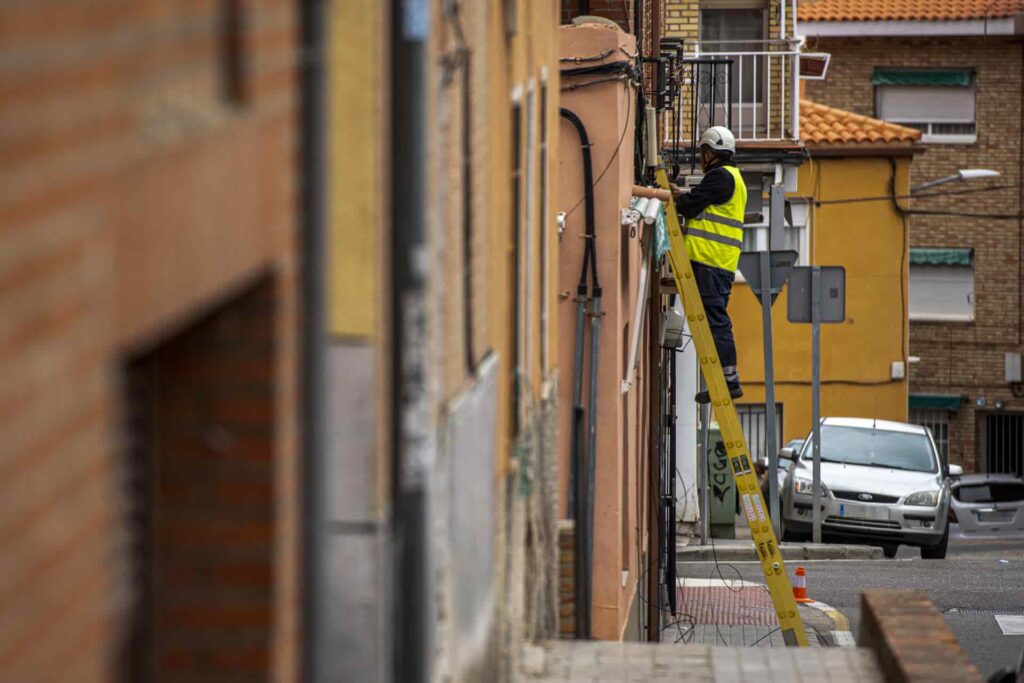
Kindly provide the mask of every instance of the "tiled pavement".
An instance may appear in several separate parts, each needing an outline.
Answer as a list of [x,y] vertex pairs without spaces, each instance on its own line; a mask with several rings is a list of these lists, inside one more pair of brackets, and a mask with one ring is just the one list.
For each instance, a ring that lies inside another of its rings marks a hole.
[[[770,595],[763,584],[739,580],[705,579],[680,579],[677,594],[677,618],[665,617],[662,638],[663,642],[714,646],[755,647],[785,647],[775,614]],[[832,627],[829,621],[801,607],[810,646],[820,646],[814,624],[827,634]]]
[[565,640],[527,646],[518,679],[522,683],[570,682],[575,683],[627,683],[638,681],[653,683],[689,683],[693,682],[722,683],[872,683],[884,681],[871,651],[858,648],[732,648],[691,645],[629,643]]
[[[775,626],[699,624],[694,626],[680,625],[664,629],[662,642],[705,645],[727,647],[757,647],[780,648],[786,647],[781,631]],[[811,627],[805,629],[810,647],[821,647],[816,633]]]

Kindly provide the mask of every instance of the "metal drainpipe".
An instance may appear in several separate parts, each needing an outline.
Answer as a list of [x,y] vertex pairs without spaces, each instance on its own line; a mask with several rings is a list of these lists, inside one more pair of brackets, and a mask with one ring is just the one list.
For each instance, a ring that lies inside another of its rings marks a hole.
[[[569,512],[573,514],[575,525],[575,580],[576,638],[589,640],[591,633],[591,582],[590,575],[592,564],[590,558],[591,544],[593,484],[584,456],[587,439],[583,429],[584,409],[582,401],[585,321],[588,293],[587,276],[593,261],[593,280],[597,279],[594,251],[596,247],[593,169],[590,150],[591,144],[586,128],[579,117],[569,109],[560,108],[560,116],[572,124],[580,140],[582,155],[586,239],[577,289],[577,308],[573,382],[573,403],[569,481]],[[593,368],[597,350],[591,349],[591,382],[590,403],[592,414],[596,407],[596,379]],[[599,323],[592,321],[595,336],[599,331]],[[594,304],[599,311],[600,302],[598,298]],[[600,289],[595,287],[595,296],[599,296]],[[592,344],[597,345],[596,335]]]
[[303,513],[302,552],[304,587],[302,594],[302,619],[306,635],[301,644],[303,680],[311,683],[327,680],[331,667],[327,660],[333,654],[328,645],[325,574],[320,547],[320,521],[325,519],[322,486],[324,469],[322,462],[325,439],[325,302],[324,269],[326,214],[326,102],[324,51],[327,22],[326,2],[322,0],[298,0],[301,25],[300,99],[301,199],[300,207],[302,275],[302,358],[301,375],[304,410],[301,417],[303,434],[302,459],[304,486],[302,496]]
[[435,443],[429,418],[426,346],[426,313],[427,149],[428,40],[430,32],[430,9],[428,0],[393,0],[391,11],[391,186],[401,194],[401,201],[392,202],[391,341],[392,366],[391,415],[393,458],[394,547],[395,555],[392,623],[394,680],[413,683],[429,681],[431,641],[433,632],[429,530],[431,526],[429,491],[435,456]]
[[[646,577],[647,581],[647,612],[646,635],[649,642],[658,642],[660,634],[660,620],[662,603],[660,593],[661,528],[660,524],[662,511],[659,481],[660,476],[663,412],[661,402],[662,377],[661,358],[661,295],[659,286],[652,286],[647,302],[648,347],[647,360],[648,403],[647,407],[648,421],[647,486],[648,508],[648,537]],[[659,272],[654,269],[653,278],[656,283],[660,281]],[[637,527],[643,523],[638,518]],[[638,457],[638,468],[642,460]]]

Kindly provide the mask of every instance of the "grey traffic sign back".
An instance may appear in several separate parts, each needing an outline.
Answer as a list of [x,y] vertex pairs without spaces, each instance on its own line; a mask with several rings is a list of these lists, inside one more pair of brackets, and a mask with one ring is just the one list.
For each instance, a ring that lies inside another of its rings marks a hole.
[[[798,252],[794,250],[774,250],[769,253],[770,283],[771,299],[773,304],[780,292],[798,258]],[[760,300],[762,292],[765,288],[764,280],[761,275],[761,268],[760,261],[762,252],[744,252],[740,254],[739,269],[743,275],[753,294]]]
[[[836,323],[845,321],[845,268],[841,266],[820,266],[820,323]],[[789,286],[787,300],[787,320],[796,323],[811,323],[813,310],[812,303],[812,266],[794,267],[789,277]]]

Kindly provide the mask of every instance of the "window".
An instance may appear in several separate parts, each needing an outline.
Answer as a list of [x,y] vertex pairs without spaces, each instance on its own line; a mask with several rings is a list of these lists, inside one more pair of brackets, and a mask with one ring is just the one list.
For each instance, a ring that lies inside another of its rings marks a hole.
[[946,410],[912,409],[910,413],[909,422],[928,428],[932,436],[943,463],[948,463],[949,439],[949,421],[950,413]]
[[996,503],[1014,503],[1024,501],[1024,484],[1012,482],[993,482],[982,484],[962,485],[953,489],[952,494],[957,500],[967,503],[989,504]]
[[911,248],[910,254],[909,305],[909,319],[921,321],[974,321],[974,276],[972,252],[968,249],[935,249]]
[[[766,30],[766,11],[760,7],[739,9],[702,9],[700,15],[700,32],[703,52],[757,52],[763,50]],[[734,61],[731,93],[733,102],[760,103],[765,89],[767,60],[750,55],[740,57]],[[702,96],[702,101],[709,99]]]
[[549,277],[549,259],[548,252],[549,228],[548,161],[548,96],[547,67],[543,67],[541,72],[539,105],[540,127],[539,171],[540,195],[540,257],[541,279],[541,364],[542,378],[546,378],[549,371]]
[[876,69],[873,78],[876,88],[876,113],[879,118],[922,130],[924,142],[953,143],[972,143],[976,141],[975,101],[976,89],[973,73],[968,70],[904,70]]
[[[863,466],[880,467],[919,472],[938,472],[938,466],[931,442],[924,434],[903,432],[880,429],[840,426],[824,424],[821,428],[821,461]],[[809,441],[802,454],[802,460],[810,457]]]
[[979,453],[983,455],[984,471],[992,473],[1006,473],[1024,477],[1024,414],[1003,412],[981,414],[979,422]]
[[[736,409],[748,447],[752,462],[756,463],[767,457],[766,440],[766,410],[764,404],[736,404]],[[776,439],[778,448],[782,448],[782,425],[783,407],[781,403],[776,403]]]
[[522,274],[524,304],[523,313],[524,354],[520,362],[525,376],[532,381],[532,371],[534,363],[534,323],[537,318],[535,295],[536,263],[535,253],[536,241],[536,155],[537,145],[536,136],[537,126],[536,93],[535,83],[531,79],[527,86],[525,103],[526,111],[525,162],[523,185],[525,189],[525,224],[522,231],[524,266]]
[[[513,346],[511,364],[516,373],[521,372],[525,347],[523,328],[524,313],[522,309],[525,298],[520,290],[525,279],[521,274],[522,260],[522,224],[523,214],[522,205],[523,193],[522,144],[523,132],[522,89],[517,87],[512,94],[512,123],[511,150],[512,154],[511,221],[511,243],[513,247],[511,256],[510,271],[515,274],[518,282],[517,286],[512,287],[511,326],[517,340]],[[519,434],[522,402],[522,394],[519,381],[514,381],[512,389],[513,394],[512,409],[513,413],[512,426],[513,434]]]

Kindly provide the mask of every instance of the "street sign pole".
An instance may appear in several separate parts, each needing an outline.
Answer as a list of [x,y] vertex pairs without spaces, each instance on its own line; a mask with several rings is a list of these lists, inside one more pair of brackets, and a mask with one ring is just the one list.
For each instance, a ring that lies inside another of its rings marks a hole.
[[811,315],[812,337],[812,429],[813,433],[812,496],[812,542],[821,544],[821,509],[820,504],[821,494],[820,459],[820,337],[821,315],[821,266],[812,266],[811,275]]
[[822,488],[820,466],[821,435],[820,431],[821,415],[820,394],[821,374],[820,331],[822,323],[837,323],[845,321],[845,269],[840,266],[802,266],[793,269],[789,281],[787,319],[794,323],[810,323],[812,336],[811,362],[812,444],[812,540],[816,543],[821,543],[821,509],[820,505]]
[[[765,377],[765,413],[766,417],[765,434],[765,448],[767,452],[768,468],[769,513],[777,537],[781,539],[781,534],[777,471],[778,467],[778,456],[776,428],[775,381],[774,374],[772,317],[771,315],[772,296],[771,287],[764,287],[761,292],[763,345]],[[761,278],[762,283],[770,283],[770,251],[763,251],[759,254]]]
[[[739,268],[751,290],[761,304],[765,379],[765,446],[768,469],[768,512],[775,534],[779,537],[781,525],[778,490],[778,444],[775,396],[773,337],[771,309],[798,258],[798,253],[793,250],[768,250],[756,252],[745,252],[740,255]],[[781,230],[782,210],[774,208],[775,203],[780,207],[785,192],[776,192],[773,186],[773,198],[778,194],[778,199],[773,204],[771,225],[779,224],[777,229]],[[781,237],[776,236],[775,241],[781,241]]]

